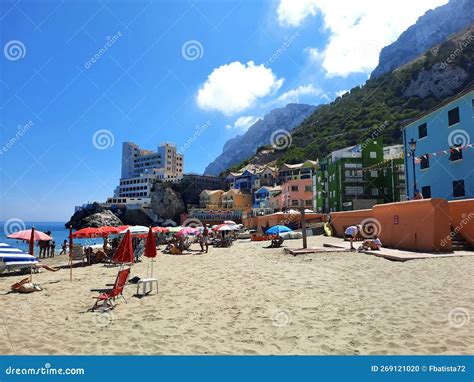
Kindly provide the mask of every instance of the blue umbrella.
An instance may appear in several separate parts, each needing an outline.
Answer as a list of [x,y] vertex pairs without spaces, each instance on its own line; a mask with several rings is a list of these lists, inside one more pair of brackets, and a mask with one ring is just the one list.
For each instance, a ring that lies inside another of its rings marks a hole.
[[277,234],[286,232],[290,232],[293,231],[289,228],[283,225],[276,225],[266,230],[265,234]]

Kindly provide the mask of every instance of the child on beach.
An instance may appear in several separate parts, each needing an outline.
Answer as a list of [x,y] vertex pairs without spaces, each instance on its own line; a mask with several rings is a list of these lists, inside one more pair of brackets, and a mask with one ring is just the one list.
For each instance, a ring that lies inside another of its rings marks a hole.
[[373,239],[369,239],[364,241],[359,249],[360,250],[380,250],[382,244],[380,240],[376,234]]
[[48,257],[54,257],[55,255],[55,249],[56,245],[54,239],[52,242],[51,240],[50,247],[50,252]]

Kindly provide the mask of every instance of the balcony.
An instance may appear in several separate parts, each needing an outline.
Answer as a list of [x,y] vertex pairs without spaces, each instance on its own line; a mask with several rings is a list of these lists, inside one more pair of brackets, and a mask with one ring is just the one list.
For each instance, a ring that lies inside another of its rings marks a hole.
[[365,182],[364,178],[359,176],[347,176],[342,180],[346,183],[361,183]]

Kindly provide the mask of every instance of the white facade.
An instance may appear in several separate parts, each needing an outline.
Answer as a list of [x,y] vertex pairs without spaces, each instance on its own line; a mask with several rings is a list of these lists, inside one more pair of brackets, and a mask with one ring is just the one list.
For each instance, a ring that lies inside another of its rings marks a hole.
[[107,200],[113,203],[120,199],[121,203],[137,202],[145,203],[149,203],[153,184],[156,180],[169,181],[173,181],[181,179],[183,175],[184,161],[184,156],[176,151],[176,145],[169,143],[161,143],[156,152],[142,149],[137,145],[131,142],[124,142],[122,148],[122,164],[120,184],[114,191],[114,196]]

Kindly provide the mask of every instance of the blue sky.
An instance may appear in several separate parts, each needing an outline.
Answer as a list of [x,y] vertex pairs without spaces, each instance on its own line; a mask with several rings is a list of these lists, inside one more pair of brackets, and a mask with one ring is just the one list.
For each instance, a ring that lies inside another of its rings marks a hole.
[[[0,2],[1,38],[2,47],[0,89],[0,221],[15,218],[26,220],[65,220],[72,214],[74,206],[93,200],[102,201],[111,196],[120,176],[121,142],[132,141],[147,149],[155,149],[161,141],[175,142],[185,155],[185,172],[201,172],[221,151],[226,140],[244,131],[254,121],[272,109],[293,102],[316,104],[330,102],[341,92],[364,82],[377,63],[379,50],[391,42],[428,9],[444,4],[447,0],[423,0],[406,6],[401,2],[304,0],[258,1],[192,1],[20,0],[4,0]],[[196,138],[196,129],[203,133]]]

